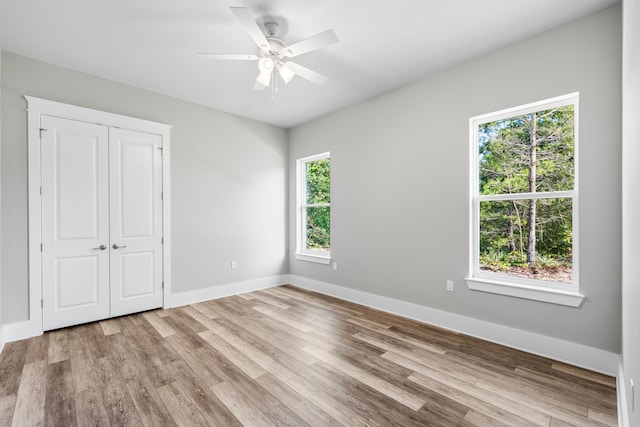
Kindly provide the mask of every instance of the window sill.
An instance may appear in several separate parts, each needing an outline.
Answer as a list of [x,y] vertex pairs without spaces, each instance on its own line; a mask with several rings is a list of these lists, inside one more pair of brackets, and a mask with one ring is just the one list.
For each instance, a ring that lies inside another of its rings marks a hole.
[[585,296],[576,292],[544,288],[526,285],[481,278],[471,277],[473,278],[466,278],[467,285],[469,289],[479,291],[504,295],[567,306],[576,307],[580,306]]
[[294,257],[298,260],[317,263],[326,265],[330,264],[331,259],[330,256],[313,255],[309,254],[296,253]]

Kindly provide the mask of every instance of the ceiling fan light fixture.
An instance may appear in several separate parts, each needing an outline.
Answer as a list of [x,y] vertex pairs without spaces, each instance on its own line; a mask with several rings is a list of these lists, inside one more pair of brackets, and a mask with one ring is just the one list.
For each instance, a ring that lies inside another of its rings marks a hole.
[[271,79],[271,72],[267,73],[261,72],[256,79],[258,83],[262,84],[263,86],[267,87],[270,85]]
[[264,57],[266,58],[261,58],[258,63],[258,67],[262,75],[263,74],[268,74],[270,75],[273,70],[274,66],[274,62],[272,58],[268,57]]
[[288,84],[295,75],[296,73],[284,63],[278,63],[277,65],[278,73],[281,77],[285,84]]

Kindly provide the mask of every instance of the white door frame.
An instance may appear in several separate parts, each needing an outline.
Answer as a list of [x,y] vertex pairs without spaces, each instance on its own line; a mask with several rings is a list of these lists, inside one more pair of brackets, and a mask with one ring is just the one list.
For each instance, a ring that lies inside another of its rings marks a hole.
[[29,315],[28,326],[23,330],[25,337],[43,334],[41,245],[42,239],[42,204],[40,191],[41,181],[41,168],[40,127],[41,115],[45,115],[160,135],[163,139],[162,176],[163,197],[162,202],[162,224],[164,240],[163,255],[163,303],[166,307],[171,290],[171,239],[170,226],[171,222],[170,207],[170,125],[125,116],[28,96],[24,96],[27,101],[28,124],[28,217],[29,243],[28,247],[29,269]]

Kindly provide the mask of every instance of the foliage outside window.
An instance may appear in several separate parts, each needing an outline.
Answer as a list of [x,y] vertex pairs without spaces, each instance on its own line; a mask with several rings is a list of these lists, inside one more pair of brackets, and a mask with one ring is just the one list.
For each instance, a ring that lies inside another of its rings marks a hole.
[[330,258],[330,153],[325,153],[318,155],[297,160],[297,184],[298,198],[297,221],[297,235],[298,239],[296,257],[300,259],[324,263],[328,263]]
[[472,277],[493,279],[508,283],[565,291],[578,292],[576,273],[577,203],[576,161],[577,157],[577,117],[578,95],[573,94],[471,119],[471,141],[473,161],[472,206]]

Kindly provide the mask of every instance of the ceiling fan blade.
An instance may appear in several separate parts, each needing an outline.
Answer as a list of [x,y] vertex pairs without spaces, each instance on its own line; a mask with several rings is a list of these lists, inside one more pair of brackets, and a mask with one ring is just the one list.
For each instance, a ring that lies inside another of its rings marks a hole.
[[287,62],[282,63],[301,77],[310,81],[318,85],[324,84],[328,79],[327,77],[314,71],[310,69],[293,62]]
[[229,7],[230,10],[245,28],[251,37],[258,46],[261,49],[268,52],[270,48],[269,44],[265,36],[254,19],[249,12],[247,8],[243,7]]
[[335,43],[339,41],[335,33],[332,29],[330,29],[289,46],[284,49],[281,55],[285,57],[294,57],[323,47]]
[[248,54],[227,54],[205,53],[197,53],[198,55],[202,55],[215,60],[258,60],[261,58],[256,55]]
[[254,91],[263,90],[267,87],[265,86],[257,80],[256,81],[253,88]]

